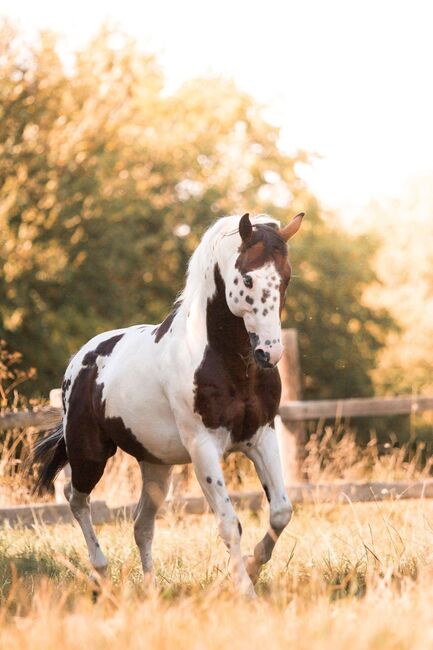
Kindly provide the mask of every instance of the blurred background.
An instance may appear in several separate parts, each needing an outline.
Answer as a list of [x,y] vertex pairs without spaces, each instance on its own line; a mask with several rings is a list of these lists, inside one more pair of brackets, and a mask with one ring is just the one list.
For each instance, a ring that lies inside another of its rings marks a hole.
[[[122,1],[58,3],[1,0],[0,5],[0,274],[1,407],[16,406],[19,400],[40,398],[60,384],[69,356],[98,331],[145,322],[160,322],[182,285],[187,261],[205,229],[218,217],[231,213],[266,212],[284,222],[303,209],[308,216],[290,251],[293,273],[284,314],[284,326],[298,329],[304,399],[395,394],[432,394],[433,336],[433,116],[431,6],[428,2],[290,2],[210,2],[161,0],[157,3]],[[431,423],[425,418],[366,423],[363,429],[406,439],[415,431],[430,440]]]

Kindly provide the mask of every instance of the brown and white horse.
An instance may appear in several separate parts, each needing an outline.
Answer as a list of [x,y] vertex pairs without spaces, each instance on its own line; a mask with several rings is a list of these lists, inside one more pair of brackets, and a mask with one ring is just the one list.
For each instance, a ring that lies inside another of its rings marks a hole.
[[[41,465],[38,488],[47,488],[64,465],[69,462],[71,469],[71,482],[64,490],[72,511],[82,529],[93,567],[102,573],[108,564],[96,537],[90,518],[89,495],[101,477],[107,461],[119,447],[136,458],[140,465],[143,482],[141,497],[135,513],[134,531],[145,574],[152,571],[151,549],[156,511],[167,495],[172,465],[192,462],[202,490],[217,519],[221,537],[229,550],[232,575],[239,592],[254,596],[253,585],[263,564],[269,560],[277,539],[291,518],[292,510],[284,485],[275,431],[273,423],[280,402],[281,384],[276,365],[282,354],[280,315],[290,274],[286,243],[298,230],[303,216],[301,212],[282,230],[276,221],[265,215],[221,218],[208,230],[190,260],[185,288],[170,315],[158,326],[140,325],[103,333],[86,343],[70,362],[63,381],[63,420],[55,430],[36,444],[34,457]],[[270,505],[270,528],[256,547],[252,556],[242,557],[240,546],[242,529],[227,492],[220,464],[222,456],[232,451],[243,451],[253,462]]]

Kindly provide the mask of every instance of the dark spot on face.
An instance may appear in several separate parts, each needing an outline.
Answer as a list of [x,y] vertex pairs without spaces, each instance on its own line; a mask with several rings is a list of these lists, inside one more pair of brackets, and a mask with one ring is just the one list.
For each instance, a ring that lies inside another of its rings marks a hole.
[[240,537],[242,534],[242,526],[239,520],[238,521],[238,530]]
[[270,295],[270,291],[266,289],[263,289],[261,301],[263,303],[265,303],[267,299]]
[[210,485],[212,482],[212,478],[208,476],[207,475],[206,480]]
[[181,305],[181,301],[177,301],[174,305],[172,310],[168,316],[164,320],[160,325],[153,330],[152,334],[155,334],[155,342],[158,343],[161,339],[167,332],[170,328]]
[[235,296],[234,301],[236,304],[239,303],[239,299],[236,297]]
[[270,504],[270,495],[268,487],[265,483],[263,486],[263,487],[267,500]]
[[268,282],[267,285],[270,289],[272,287],[272,283],[270,282]]
[[228,497],[227,498],[226,496],[225,501],[227,504],[230,500],[230,498]]
[[237,285],[238,284],[238,280],[237,276],[234,280],[234,284]]
[[245,299],[247,303],[251,305],[254,304],[254,300],[251,296],[247,295]]
[[252,445],[252,444],[249,440],[246,444],[247,447],[251,447]]
[[229,295],[229,297],[232,297],[232,293],[230,290]]
[[274,344],[276,344],[277,340],[276,342],[276,339],[273,339],[272,342]]
[[271,341],[269,340],[265,340],[265,345],[270,345],[271,343]]
[[258,311],[258,309],[257,308],[253,308],[253,311],[256,315]]
[[217,481],[217,485],[219,486],[223,486],[223,482],[219,479]]
[[277,300],[277,296],[274,296],[273,299],[274,302],[278,301]]
[[274,305],[270,305],[269,309],[270,307],[270,310],[274,310]]
[[283,495],[282,498],[285,503],[287,500],[287,499],[286,495]]
[[264,309],[262,313],[263,313],[263,316],[266,316],[268,314],[268,310],[266,309]]

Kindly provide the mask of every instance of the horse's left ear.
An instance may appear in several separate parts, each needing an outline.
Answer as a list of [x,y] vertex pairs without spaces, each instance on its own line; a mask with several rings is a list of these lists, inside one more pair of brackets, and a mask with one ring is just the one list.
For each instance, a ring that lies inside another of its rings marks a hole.
[[252,233],[252,226],[249,217],[249,213],[245,213],[241,218],[239,224],[239,231],[242,241],[245,242],[251,237]]
[[278,231],[278,233],[286,243],[290,239],[296,234],[300,227],[303,218],[305,214],[304,212],[301,212],[292,219],[290,223],[283,228]]

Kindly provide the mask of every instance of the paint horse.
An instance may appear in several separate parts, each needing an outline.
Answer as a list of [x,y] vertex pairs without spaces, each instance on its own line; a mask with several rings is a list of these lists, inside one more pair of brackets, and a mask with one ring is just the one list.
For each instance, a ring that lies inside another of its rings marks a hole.
[[[151,550],[155,516],[167,493],[173,465],[192,462],[199,484],[217,520],[219,532],[229,551],[231,572],[238,591],[252,598],[255,594],[253,585],[263,564],[269,561],[277,539],[291,518],[292,510],[284,485],[274,424],[280,399],[281,383],[276,365],[282,355],[280,316],[291,272],[286,243],[299,229],[303,216],[301,212],[284,229],[267,215],[220,218],[205,234],[190,260],[185,287],[169,316],[159,326],[139,325],[100,334],[85,344],[69,363],[62,386],[63,419],[56,429],[36,444],[33,457],[40,463],[39,490],[49,487],[58,472],[69,461],[72,480],[64,489],[74,516],[82,528],[92,566],[102,574],[108,565],[92,525],[89,506],[89,495],[102,476],[107,461],[118,447],[138,459],[142,474],[142,493],[135,512],[134,532],[145,574],[152,571]],[[270,506],[270,528],[250,556],[242,557],[240,546],[242,529],[227,492],[220,463],[222,456],[233,451],[242,451],[254,464]]]

